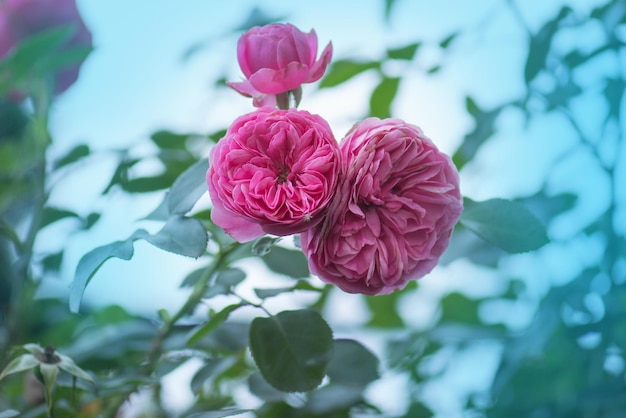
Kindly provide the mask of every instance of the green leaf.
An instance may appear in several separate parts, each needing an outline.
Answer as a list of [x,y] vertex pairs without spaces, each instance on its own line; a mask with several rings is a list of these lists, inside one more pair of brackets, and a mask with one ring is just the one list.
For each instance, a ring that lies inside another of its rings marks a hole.
[[379,379],[379,371],[378,373],[379,362],[378,358],[360,343],[354,340],[346,339],[337,339],[334,343],[334,352],[333,357],[328,367],[327,373],[332,383],[363,388],[373,381]]
[[59,368],[56,364],[52,365],[52,364],[41,363],[39,367],[40,372],[43,377],[43,381],[46,393],[46,398],[48,403],[52,403],[53,396],[53,392],[59,372]]
[[372,315],[367,326],[385,328],[398,328],[405,327],[404,322],[398,313],[397,306],[399,296],[399,292],[371,297],[364,297]]
[[283,248],[284,247],[274,246],[272,250],[261,258],[268,268],[275,272],[297,279],[308,278],[310,274],[308,267],[308,262],[302,251]]
[[58,353],[57,354],[61,360],[58,364],[59,368],[76,377],[77,378],[85,380],[95,385],[95,383],[92,377],[86,372],[75,364],[73,360],[69,357]]
[[33,354],[24,354],[12,360],[4,369],[0,374],[0,380],[1,380],[8,375],[32,369],[41,363]]
[[387,118],[391,117],[391,105],[398,91],[400,81],[400,77],[387,77],[385,76],[374,90],[370,98],[370,116],[382,118]]
[[385,21],[389,22],[391,15],[392,10],[395,4],[396,4],[396,0],[385,0],[385,6],[384,13]]
[[227,306],[223,309],[211,317],[207,322],[193,330],[190,336],[188,337],[187,342],[188,345],[194,345],[206,335],[213,330],[219,325],[225,321],[232,312],[238,309],[243,306],[247,305],[240,303],[238,304],[232,304]]
[[482,202],[477,202],[464,198],[464,210],[460,220],[463,225],[484,239],[510,253],[522,253],[538,249],[549,242],[545,228],[537,218],[521,204],[513,201],[502,199],[493,199]]
[[191,166],[186,170],[176,179],[166,197],[170,214],[179,214],[184,215],[190,211],[201,196],[207,192],[206,174],[209,167],[207,158],[203,158]]
[[228,408],[223,410],[215,411],[208,411],[197,413],[192,414],[187,416],[186,418],[220,418],[238,415],[252,411],[249,409],[244,409]]
[[186,142],[190,135],[188,134],[180,134],[162,130],[163,131],[158,131],[152,134],[150,138],[158,147],[162,149],[179,150],[186,150]]
[[250,347],[252,355],[264,378],[274,387],[285,392],[303,392],[312,390],[321,384],[332,357],[333,349],[332,331],[317,311],[308,310],[284,311],[275,316],[268,318],[255,318],[252,322],[250,330]]
[[55,161],[54,166],[56,170],[62,167],[73,163],[89,155],[90,155],[90,149],[88,145],[84,144],[80,144],[71,149],[67,154]]
[[250,392],[259,398],[265,401],[273,402],[277,402],[285,400],[287,393],[283,392],[276,389],[267,383],[265,379],[258,373],[253,373],[248,379],[248,385]]
[[524,75],[526,84],[530,83],[546,65],[546,60],[550,50],[553,37],[557,33],[562,20],[566,18],[572,11],[569,6],[563,6],[557,16],[553,19],[546,22],[536,35],[531,36],[529,45],[528,54],[524,70]]
[[466,107],[468,112],[474,119],[475,125],[474,130],[465,136],[461,145],[452,158],[454,163],[459,170],[468,162],[473,158],[483,143],[493,135],[495,131],[495,123],[503,108],[498,107],[488,111],[480,109],[471,97],[466,97]]
[[344,60],[338,60],[333,62],[327,71],[326,75],[319,84],[319,88],[324,88],[333,87],[343,83],[364,72],[373,69],[379,69],[381,64],[377,61],[367,61],[363,62],[346,59]]
[[86,287],[93,276],[103,263],[108,259],[112,257],[128,260],[133,256],[133,242],[132,237],[124,241],[117,241],[113,243],[96,248],[83,256],[77,266],[74,280],[71,285],[69,299],[70,310],[76,314],[79,310],[80,303]]
[[64,209],[57,208],[51,207],[45,207],[43,210],[40,229],[44,227],[57,221],[61,219],[72,217],[73,218],[79,218],[79,215],[75,212]]
[[255,288],[254,291],[257,297],[263,299],[279,295],[280,294],[297,290],[305,290],[310,291],[321,292],[324,290],[319,288],[315,287],[308,282],[303,280],[299,280],[296,285],[287,287],[268,289],[259,289]]
[[282,238],[280,237],[274,238],[276,237],[263,236],[254,241],[251,250],[253,255],[258,256],[263,256],[269,253],[272,249]]
[[449,46],[452,42],[458,35],[456,32],[449,35],[440,42],[439,45],[442,49],[445,49],[449,47]]
[[11,418],[16,417],[20,415],[20,412],[16,410],[7,410],[0,412],[0,418]]
[[409,61],[413,59],[416,52],[421,45],[420,41],[415,43],[412,43],[403,47],[394,49],[387,49],[387,55],[390,59],[409,60]]
[[231,289],[245,279],[246,275],[243,271],[237,268],[234,268],[226,270],[220,271],[217,276],[213,285],[207,289],[203,295],[204,298],[211,298],[220,295],[227,295],[231,293]]
[[478,309],[479,301],[471,299],[462,294],[455,292],[453,292],[442,298],[440,302],[440,306],[442,311],[441,322],[458,322],[473,325],[479,325],[481,322],[478,313]]
[[196,219],[182,216],[172,216],[158,233],[154,235],[150,235],[144,231],[136,233],[136,237],[144,239],[153,245],[166,251],[185,256],[196,258],[200,257],[205,251],[207,246],[208,240],[207,232],[201,222]]

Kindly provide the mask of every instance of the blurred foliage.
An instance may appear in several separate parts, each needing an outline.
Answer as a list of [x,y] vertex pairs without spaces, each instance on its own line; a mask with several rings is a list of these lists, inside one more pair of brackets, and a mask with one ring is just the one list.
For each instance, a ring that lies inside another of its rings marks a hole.
[[[143,415],[153,417],[169,416],[162,403],[162,379],[193,358],[202,362],[189,383],[194,400],[182,417],[226,417],[248,412],[260,418],[386,416],[368,400],[367,388],[390,373],[405,375],[409,382],[406,418],[430,417],[439,413],[426,388],[454,371],[456,357],[486,341],[501,348],[491,386],[471,392],[463,399],[467,416],[506,417],[621,417],[626,409],[626,321],[625,237],[615,231],[618,216],[619,156],[607,163],[594,144],[610,140],[606,127],[618,127],[615,150],[622,146],[624,127],[620,117],[626,80],[623,68],[609,75],[597,75],[592,90],[607,104],[598,138],[589,138],[571,104],[586,91],[577,82],[576,72],[603,56],[623,57],[624,44],[616,29],[626,23],[626,8],[622,1],[609,2],[583,17],[564,6],[535,31],[528,31],[513,1],[504,2],[527,32],[528,48],[523,74],[526,89],[520,96],[496,105],[484,106],[468,95],[464,106],[473,123],[452,159],[461,171],[496,134],[503,114],[511,109],[523,112],[528,122],[547,114],[562,115],[577,135],[576,148],[591,154],[611,183],[611,199],[603,214],[568,238],[550,245],[566,245],[585,237],[600,237],[604,250],[600,261],[540,295],[530,293],[523,279],[503,273],[511,254],[533,250],[548,242],[540,223],[550,226],[556,218],[573,210],[589,196],[551,192],[546,184],[535,193],[509,201],[498,199],[482,202],[466,201],[466,211],[440,264],[447,265],[461,258],[498,275],[504,284],[499,294],[477,297],[453,291],[437,300],[437,314],[429,324],[413,330],[399,308],[407,296],[421,292],[416,282],[396,294],[363,298],[370,317],[353,331],[382,340],[386,348],[381,360],[359,341],[335,337],[323,317],[333,306],[329,297],[335,290],[311,280],[303,253],[269,236],[241,246],[210,222],[210,209],[195,207],[205,188],[206,159],[196,150],[209,148],[225,131],[206,133],[155,132],[149,139],[152,154],[140,154],[131,149],[118,151],[117,166],[101,194],[163,192],[162,203],[145,218],[163,225],[155,235],[139,229],[128,238],[93,249],[80,260],[70,294],[70,308],[77,312],[86,286],[106,259],[132,259],[134,241],[143,239],[161,250],[196,258],[197,269],[180,281],[191,295],[177,312],[159,311],[159,319],[146,319],[113,305],[99,309],[83,305],[80,315],[71,314],[65,301],[34,298],[39,282],[57,274],[64,257],[64,248],[47,254],[32,254],[38,232],[61,222],[71,222],[74,233],[90,229],[100,220],[100,212],[81,213],[48,203],[50,177],[65,175],[96,154],[82,143],[54,161],[47,161],[47,102],[37,98],[32,112],[7,100],[0,102],[0,367],[19,355],[18,347],[34,342],[57,349],[94,377],[97,389],[60,371],[53,394],[57,416],[114,417],[133,393],[142,392],[151,400]],[[406,44],[390,46],[378,60],[365,61],[344,57],[334,60],[319,88],[335,88],[368,71],[377,74],[366,116],[390,117],[407,75],[416,69],[426,78],[446,67],[443,59],[426,69],[415,65],[425,45],[438,47],[444,56],[453,52],[462,30],[434,42],[418,39]],[[1,380],[0,416],[38,417],[47,415],[41,372],[14,373]],[[20,85],[42,72],[54,70],[73,57],[53,57],[54,46],[68,35],[61,29],[29,41],[0,66],[1,71],[18,69]],[[245,258],[255,258],[283,280],[284,286],[254,288],[255,301],[241,296],[240,287],[247,275],[237,264]],[[511,306],[521,302],[536,307],[532,320],[522,329],[509,327],[503,318],[488,318],[484,310],[493,303]],[[590,50],[556,48],[554,41],[563,32],[582,34],[590,21],[602,27],[605,41]],[[309,297],[301,309],[271,313],[266,300],[296,293]],[[274,20],[255,8],[237,31]],[[385,0],[381,6],[386,20],[391,25],[398,1]],[[263,315],[248,322],[234,316],[244,308]],[[138,168],[145,160],[158,164],[158,172],[146,175]],[[259,401],[253,409],[236,395],[243,390]],[[389,61],[407,71],[388,74]],[[200,52],[208,43],[189,49],[187,56]],[[547,91],[541,79],[554,81]],[[200,305],[207,308],[201,316],[195,309]],[[3,78],[0,90],[11,88]],[[551,169],[555,170],[566,160],[558,160]],[[74,51],[79,60],[87,51]]]

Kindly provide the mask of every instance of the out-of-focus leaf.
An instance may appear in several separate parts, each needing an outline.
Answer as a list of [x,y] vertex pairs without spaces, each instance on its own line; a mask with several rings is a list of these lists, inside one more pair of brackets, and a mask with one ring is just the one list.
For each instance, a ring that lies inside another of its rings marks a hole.
[[45,207],[43,210],[41,222],[41,228],[53,223],[61,219],[68,218],[79,218],[79,215],[74,212],[69,210],[52,207]]
[[453,292],[441,299],[440,304],[442,314],[440,322],[458,322],[473,325],[479,325],[481,322],[478,313],[478,309],[479,301],[471,299],[460,293]]
[[182,134],[161,130],[163,131],[158,131],[152,134],[150,138],[158,147],[163,149],[184,150],[186,149],[186,142],[190,135],[188,134]]
[[464,210],[460,222],[465,226],[486,240],[510,253],[521,253],[538,249],[549,242],[545,228],[537,218],[520,203],[503,199],[492,199],[482,202],[477,202],[464,198]]
[[211,316],[207,322],[192,331],[191,335],[187,338],[187,344],[192,345],[196,343],[201,339],[207,334],[213,330],[219,325],[225,321],[232,312],[241,307],[247,305],[239,303],[240,304],[235,304],[229,305],[212,316]]
[[62,157],[55,161],[54,166],[56,170],[62,167],[73,163],[85,157],[90,155],[90,149],[88,145],[84,144],[79,144],[73,148],[66,154]]
[[572,209],[576,204],[578,195],[570,193],[563,193],[556,195],[548,196],[542,190],[534,195],[519,199],[517,200],[531,211],[542,222],[546,224],[555,216],[559,214],[564,213]]
[[492,136],[495,131],[495,122],[501,111],[502,107],[495,108],[489,111],[485,111],[479,108],[475,102],[471,97],[466,97],[466,107],[468,112],[474,119],[475,125],[474,130],[465,136],[461,145],[452,157],[454,163],[459,170],[468,162],[473,159],[476,153],[483,143]]
[[205,298],[211,298],[220,295],[226,295],[230,293],[232,288],[243,281],[247,275],[243,271],[237,268],[231,268],[231,269],[220,271],[217,275],[214,283],[205,292],[203,296]]
[[364,72],[373,69],[379,69],[381,64],[377,61],[364,61],[364,62],[345,59],[346,60],[339,60],[332,62],[325,76],[319,84],[319,88],[333,87],[343,83]]
[[385,21],[389,22],[390,21],[391,13],[395,4],[396,4],[396,0],[385,0],[385,6],[384,11]]
[[16,410],[14,410],[10,409],[12,410],[7,410],[0,412],[0,418],[11,418],[16,417],[20,415],[20,412]]
[[397,305],[399,297],[399,292],[383,295],[378,295],[374,297],[365,297],[365,300],[372,315],[368,323],[368,326],[380,328],[401,328],[405,326],[404,322],[398,313]]
[[89,229],[100,219],[101,215],[102,214],[98,213],[93,212],[95,213],[90,213],[85,219],[84,217],[84,222],[82,226],[83,229],[87,230]]
[[283,274],[296,279],[308,278],[310,274],[308,267],[308,262],[301,250],[292,250],[277,246],[274,246],[270,252],[266,254],[261,258],[268,268],[277,273]]
[[421,403],[413,402],[409,407],[406,414],[402,418],[430,418],[434,416],[434,414],[431,410]]
[[337,339],[334,343],[334,350],[333,357],[328,367],[327,374],[332,383],[348,386],[364,388],[370,383],[379,378],[379,371],[378,373],[379,362],[378,358],[370,351],[357,341],[348,339]]
[[64,252],[60,251],[55,253],[46,255],[42,260],[42,263],[46,270],[51,271],[59,271],[62,263]]
[[556,109],[562,107],[566,107],[571,100],[581,94],[583,90],[571,79],[566,82],[562,84],[557,85],[553,91],[545,95],[545,97],[547,100],[547,110],[551,110]]
[[440,48],[445,49],[447,49],[454,40],[459,35],[456,32],[449,35],[441,41],[440,42],[439,44]]
[[530,39],[528,55],[524,71],[524,75],[526,84],[530,83],[545,66],[547,57],[550,50],[552,40],[558,29],[561,23],[572,11],[570,7],[564,5],[561,9],[557,17],[546,22],[536,35],[532,35]]
[[434,74],[440,71],[441,70],[441,66],[439,65],[435,65],[427,70],[427,74]]
[[275,316],[268,318],[255,318],[252,322],[250,330],[250,348],[255,361],[266,381],[276,388],[286,392],[302,392],[309,391],[320,385],[325,374],[328,365],[332,358],[333,348],[332,331],[319,314],[312,310],[300,310],[296,311],[284,311]]
[[497,267],[500,257],[505,254],[501,249],[491,244],[460,224],[456,225],[448,246],[442,255],[439,260],[439,264],[445,266],[458,259],[466,258],[476,264],[494,268]]
[[83,256],[77,266],[74,280],[71,285],[69,298],[70,310],[75,313],[78,312],[81,300],[86,287],[93,276],[103,263],[108,259],[112,257],[128,260],[133,256],[133,240],[130,238],[124,241],[117,241],[113,243],[96,248]]
[[415,42],[400,48],[390,49],[387,50],[387,56],[391,59],[407,60],[409,61],[413,59],[415,55],[416,51],[417,51],[421,44],[420,42]]
[[619,121],[620,115],[620,111],[625,96],[626,88],[626,81],[622,78],[610,78],[606,80],[606,84],[604,90],[604,94],[609,106],[609,111],[606,118],[605,123],[611,118]]
[[385,76],[373,91],[370,100],[370,116],[385,118],[391,117],[391,105],[396,96],[400,81],[400,77],[389,77]]
[[263,378],[260,373],[253,373],[248,380],[248,385],[250,392],[259,398],[265,401],[274,402],[282,401],[286,398],[287,394],[283,392],[276,389],[267,383]]
[[32,354],[24,354],[14,359],[4,368],[0,374],[0,380],[1,380],[8,375],[21,372],[26,370],[30,370],[40,364],[40,361]]
[[329,412],[340,410],[348,410],[352,407],[362,402],[362,395],[363,389],[360,387],[336,384],[330,384],[310,393],[304,409],[313,413],[315,417],[322,416],[328,416]]
[[238,415],[240,415],[247,412],[251,412],[251,409],[246,409],[228,408],[223,410],[215,411],[209,411],[197,413],[192,414],[185,417],[186,418],[220,418]]

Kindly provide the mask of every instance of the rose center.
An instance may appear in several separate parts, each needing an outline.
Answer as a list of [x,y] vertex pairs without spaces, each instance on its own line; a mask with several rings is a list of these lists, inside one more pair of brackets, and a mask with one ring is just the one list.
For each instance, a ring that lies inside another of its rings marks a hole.
[[279,184],[285,183],[288,179],[289,172],[288,168],[285,167],[280,170],[278,175],[277,182]]

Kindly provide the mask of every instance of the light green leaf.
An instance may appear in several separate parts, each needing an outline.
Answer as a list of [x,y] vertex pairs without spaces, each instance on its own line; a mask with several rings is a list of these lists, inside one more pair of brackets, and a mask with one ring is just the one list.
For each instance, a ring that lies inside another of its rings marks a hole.
[[95,383],[92,377],[86,372],[75,364],[73,360],[70,357],[60,354],[57,351],[57,356],[62,360],[58,363],[58,367],[64,370],[70,374],[76,377],[90,382]]
[[186,170],[176,179],[166,197],[170,214],[179,214],[184,215],[190,211],[203,194],[207,192],[206,174],[209,167],[208,159],[202,158]]
[[370,98],[370,116],[382,118],[387,118],[391,117],[391,105],[397,93],[400,81],[400,77],[387,77],[385,76],[374,90]]
[[12,360],[4,369],[0,374],[0,380],[9,375],[31,369],[35,367],[41,363],[33,354],[24,354]]
[[268,318],[255,318],[251,324],[250,333],[250,347],[252,355],[265,380],[276,388],[286,392],[303,392],[312,390],[321,384],[332,356],[333,348],[332,331],[316,310],[284,311],[275,316]]
[[43,377],[43,381],[45,389],[47,395],[46,398],[50,404],[53,398],[52,396],[54,388],[59,372],[59,368],[57,364],[51,364],[41,363],[39,369]]
[[283,293],[290,292],[296,290],[305,290],[309,291],[322,292],[323,290],[312,285],[308,282],[303,280],[299,280],[296,285],[287,287],[267,289],[259,289],[255,288],[254,291],[257,297],[263,299],[276,296]]
[[97,248],[84,255],[79,262],[76,271],[74,280],[71,285],[69,299],[70,311],[77,313],[86,287],[93,276],[103,263],[108,259],[112,257],[128,260],[132,257],[134,251],[133,246],[133,242],[132,237],[124,241],[118,241]]
[[363,62],[346,59],[347,60],[337,60],[332,63],[325,76],[320,83],[319,87],[324,88],[333,87],[343,83],[351,79],[357,75],[371,69],[380,69],[380,62],[376,61],[367,61]]
[[6,410],[1,412],[0,413],[0,418],[11,418],[19,416],[20,412],[16,410]]
[[464,210],[460,220],[462,224],[484,239],[510,253],[522,253],[538,249],[549,242],[545,228],[534,214],[529,211],[521,204],[513,201],[502,199],[493,199],[478,203],[465,197],[464,202]]
[[199,257],[205,252],[208,241],[207,233],[202,223],[196,219],[182,216],[172,216],[161,230],[156,235],[150,235],[144,231],[134,235],[138,238],[144,239],[153,245],[163,250],[177,254],[195,258]]

